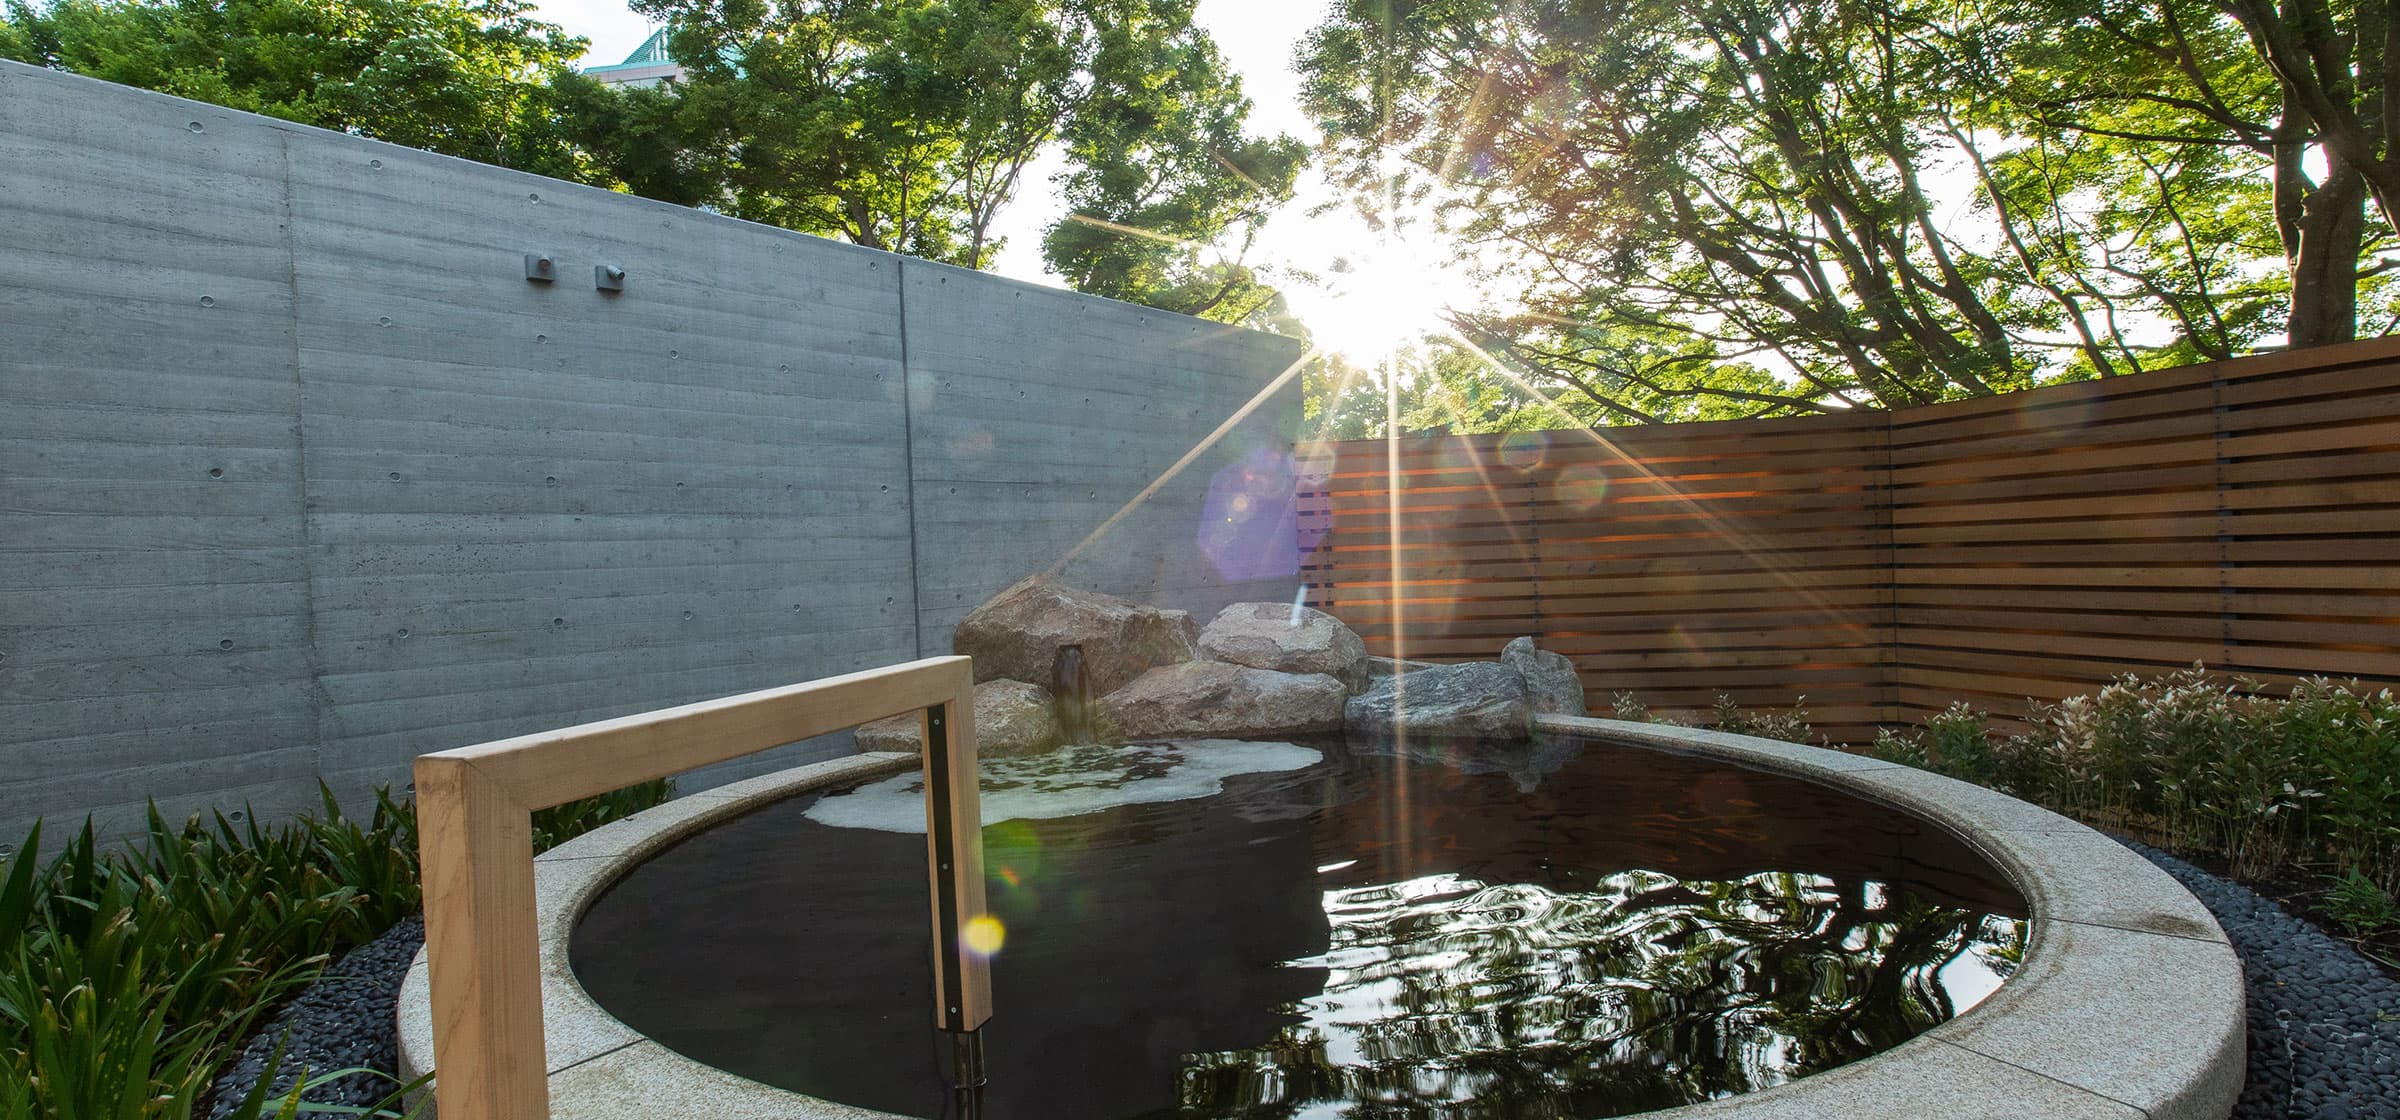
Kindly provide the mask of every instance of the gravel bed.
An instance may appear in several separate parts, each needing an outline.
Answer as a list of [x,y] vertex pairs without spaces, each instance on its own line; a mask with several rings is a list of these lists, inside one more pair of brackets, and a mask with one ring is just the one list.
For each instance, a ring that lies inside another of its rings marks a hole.
[[[2248,1064],[2245,1086],[2231,1120],[2400,1120],[2400,982],[2395,982],[2345,944],[2249,890],[2140,843],[2122,841],[2183,883],[2215,916],[2243,960],[2248,1004]],[[422,920],[412,917],[350,953],[261,1030],[216,1085],[210,1120],[222,1120],[258,1078],[279,1039],[289,1032],[289,1043],[272,1088],[286,1092],[302,1066],[315,1071],[363,1067],[389,1072],[396,1068],[396,998],[404,975],[423,939]],[[382,1100],[394,1087],[388,1078],[354,1074],[312,1089],[307,1100],[364,1106]]]
[[279,1041],[286,1046],[269,1091],[277,1097],[288,1092],[304,1068],[313,1078],[338,1069],[366,1068],[382,1074],[352,1074],[314,1086],[303,1095],[308,1102],[365,1107],[382,1101],[398,1087],[390,1075],[398,1066],[396,1004],[405,974],[424,939],[423,919],[413,916],[398,923],[375,940],[350,951],[255,1034],[213,1086],[208,1120],[225,1120],[260,1078]]
[[2135,841],[2122,841],[2179,880],[2213,913],[2243,961],[2248,1014],[2248,1064],[2243,1092],[2232,1115],[2233,1120],[2400,1120],[2400,985],[2346,944],[2251,891]]

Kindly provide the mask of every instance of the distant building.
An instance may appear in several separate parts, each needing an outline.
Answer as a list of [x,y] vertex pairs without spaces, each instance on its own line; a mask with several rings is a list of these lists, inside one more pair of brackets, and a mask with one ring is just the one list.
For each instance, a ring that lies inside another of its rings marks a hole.
[[668,30],[662,28],[651,35],[620,64],[589,67],[581,72],[606,85],[639,87],[652,86],[680,79],[685,73],[684,68],[673,60],[668,52]]

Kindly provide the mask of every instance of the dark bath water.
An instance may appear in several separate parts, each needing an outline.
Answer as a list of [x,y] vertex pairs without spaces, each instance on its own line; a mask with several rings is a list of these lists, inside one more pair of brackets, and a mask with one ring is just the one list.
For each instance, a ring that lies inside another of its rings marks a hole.
[[[994,1018],[986,1029],[990,1117],[1604,1117],[1690,1103],[1781,1083],[1888,1048],[1972,1006],[2010,972],[2023,946],[2025,904],[1977,855],[1942,829],[1805,781],[1632,747],[1564,740],[1511,748],[1432,749],[1406,759],[1333,743],[1313,766],[1227,777],[1221,794],[986,827],[990,904],[1007,933],[993,964]],[[688,839],[645,863],[601,898],[574,934],[570,956],[580,980],[610,1012],[673,1049],[749,1078],[852,1104],[923,1116],[946,1115],[946,1042],[932,1030],[923,835],[823,825],[807,814],[876,817],[869,791],[788,800]],[[1154,748],[1126,773],[1080,784],[1168,794],[1221,747]],[[986,816],[1051,778],[1004,762]],[[901,780],[883,784],[885,818],[907,816]]]

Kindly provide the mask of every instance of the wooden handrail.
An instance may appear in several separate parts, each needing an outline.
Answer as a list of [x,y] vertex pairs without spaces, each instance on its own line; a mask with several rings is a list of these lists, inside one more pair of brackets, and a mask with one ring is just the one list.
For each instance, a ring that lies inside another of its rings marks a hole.
[[434,1040],[437,1107],[445,1120],[546,1120],[549,1115],[530,817],[533,811],[914,710],[921,711],[929,812],[928,848],[935,950],[936,1025],[955,1032],[973,1032],[990,1017],[988,965],[962,946],[962,927],[985,914],[971,665],[967,657],[941,657],[423,755],[414,762]]

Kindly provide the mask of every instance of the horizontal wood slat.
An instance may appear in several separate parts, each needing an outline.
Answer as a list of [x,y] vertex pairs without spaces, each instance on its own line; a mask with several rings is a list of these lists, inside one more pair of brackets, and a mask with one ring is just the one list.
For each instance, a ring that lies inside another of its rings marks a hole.
[[1880,725],[1917,720],[1960,698],[1991,710],[2009,727],[2026,704],[2080,694],[2125,673],[2159,673],[2198,661],[2278,686],[2316,673],[2400,684],[2400,338],[2388,338],[1890,412],[1652,427],[1317,443],[1302,449],[1315,473],[1308,531],[1322,534],[1306,569],[1314,603],[1346,619],[1378,653],[1439,661],[1491,659],[1508,639],[1524,634],[1576,660],[1597,713],[1620,691],[1636,692],[1655,712],[1702,716],[1719,691],[1762,708],[1804,702],[1832,742],[1866,742]]

